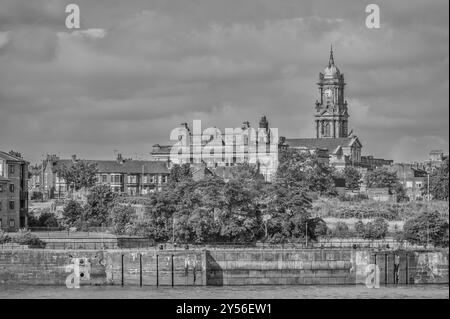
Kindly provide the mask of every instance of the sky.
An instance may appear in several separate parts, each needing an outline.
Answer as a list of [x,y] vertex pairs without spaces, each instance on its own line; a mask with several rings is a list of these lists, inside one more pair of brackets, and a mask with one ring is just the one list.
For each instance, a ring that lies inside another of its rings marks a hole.
[[[69,158],[73,154],[86,159],[113,159],[118,152],[129,158],[149,159],[152,145],[170,143],[169,132],[183,122],[202,120],[202,127],[239,127],[244,120],[257,127],[261,115],[267,116],[270,126],[278,129],[280,137],[295,138],[315,136],[314,121],[315,102],[318,97],[317,76],[327,65],[331,43],[336,64],[346,79],[346,97],[350,113],[349,126],[363,143],[362,154],[405,162],[426,160],[431,149],[449,150],[449,0],[341,1],[305,0],[71,0],[0,0],[0,150],[17,150],[33,164],[49,153]],[[81,29],[67,29],[65,8],[71,2],[80,7]],[[373,2],[380,6],[380,29],[366,28],[366,6]]]

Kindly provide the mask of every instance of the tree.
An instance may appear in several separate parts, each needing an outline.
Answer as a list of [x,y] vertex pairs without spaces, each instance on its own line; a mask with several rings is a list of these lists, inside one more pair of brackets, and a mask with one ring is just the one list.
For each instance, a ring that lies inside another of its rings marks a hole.
[[192,178],[192,173],[190,169],[190,165],[185,163],[181,165],[177,164],[176,164],[171,168],[168,180],[169,184],[173,186],[173,185],[186,180],[191,180]]
[[85,207],[85,212],[83,220],[83,223],[88,226],[99,227],[97,226],[107,225],[109,221],[109,212],[113,206],[113,202],[116,196],[109,186],[105,185],[96,185],[90,189],[90,193],[87,199],[87,204]]
[[65,224],[68,228],[69,227],[79,226],[80,222],[83,217],[84,213],[84,210],[80,203],[79,203],[75,201],[71,200],[65,206],[62,213],[63,217],[62,219],[64,226]]
[[432,244],[435,246],[448,247],[449,241],[449,222],[436,211],[433,212],[423,212],[416,217],[409,220],[404,224],[403,231],[405,240],[413,244],[425,245]]
[[399,181],[396,172],[390,172],[385,168],[377,168],[366,175],[366,180],[368,188],[388,188],[390,194],[394,194],[395,188],[399,183]]
[[[449,200],[449,160],[448,158],[444,161],[442,166],[434,170],[430,175],[430,184],[429,189],[430,193],[434,199],[443,200]],[[427,195],[428,191],[428,178],[422,187],[422,191],[423,195]]]
[[83,188],[89,188],[95,185],[97,181],[96,175],[97,173],[97,168],[96,163],[91,163],[84,161],[78,161],[73,164],[69,166],[62,165],[57,171],[58,175],[65,180],[68,189],[77,191]]
[[277,171],[276,178],[276,182],[287,187],[294,187],[313,192],[318,192],[322,195],[336,195],[336,190],[334,186],[334,181],[333,177],[334,171],[332,167],[320,162],[317,156],[308,152],[288,148],[280,151],[280,162]]
[[128,225],[132,223],[135,217],[135,211],[131,205],[117,204],[112,208],[110,216],[111,218],[111,223],[114,228],[114,232],[117,234],[124,234]]
[[345,180],[345,184],[347,189],[354,190],[359,190],[360,188],[361,180],[362,176],[360,172],[355,168],[350,166],[351,167],[346,167],[343,172],[343,176]]
[[57,219],[54,214],[48,211],[45,211],[41,213],[38,220],[38,227],[45,227],[52,228],[59,227],[59,224]]

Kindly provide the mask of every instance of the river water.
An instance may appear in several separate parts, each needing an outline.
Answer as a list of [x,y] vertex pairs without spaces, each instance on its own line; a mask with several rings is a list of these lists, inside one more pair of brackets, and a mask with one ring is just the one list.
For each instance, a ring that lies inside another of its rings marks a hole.
[[0,298],[27,299],[55,299],[78,298],[95,299],[99,298],[106,299],[112,298],[119,299],[127,298],[140,299],[149,299],[153,298],[168,299],[250,299],[254,298],[269,299],[273,298],[278,299],[289,298],[308,299],[325,298],[323,299],[351,298],[402,299],[406,298],[449,299],[449,285],[420,285],[398,286],[384,286],[372,289],[362,286],[231,286],[215,287],[211,286],[203,287],[162,287],[146,286],[142,287],[130,286],[82,286],[78,289],[69,289],[64,287],[42,286],[0,286]]

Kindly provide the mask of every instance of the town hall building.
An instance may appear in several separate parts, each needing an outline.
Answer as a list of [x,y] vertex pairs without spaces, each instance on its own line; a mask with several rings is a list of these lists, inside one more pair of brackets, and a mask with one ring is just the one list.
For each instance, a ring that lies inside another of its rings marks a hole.
[[348,121],[349,117],[347,101],[345,99],[345,87],[344,74],[342,74],[335,64],[332,48],[331,50],[328,64],[323,71],[319,73],[318,89],[319,93],[319,98],[315,103],[315,138],[284,138],[280,141],[289,147],[312,152],[316,152],[322,156],[328,158],[329,162],[338,169],[342,169],[348,166],[358,166],[361,162],[361,153],[362,145],[358,138],[352,131],[348,132]]

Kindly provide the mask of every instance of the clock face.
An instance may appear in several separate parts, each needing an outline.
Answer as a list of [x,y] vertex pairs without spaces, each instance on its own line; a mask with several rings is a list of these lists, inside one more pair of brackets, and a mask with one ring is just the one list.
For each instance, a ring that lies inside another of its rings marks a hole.
[[330,89],[326,89],[324,92],[324,93],[327,98],[331,98],[332,96],[332,90]]

